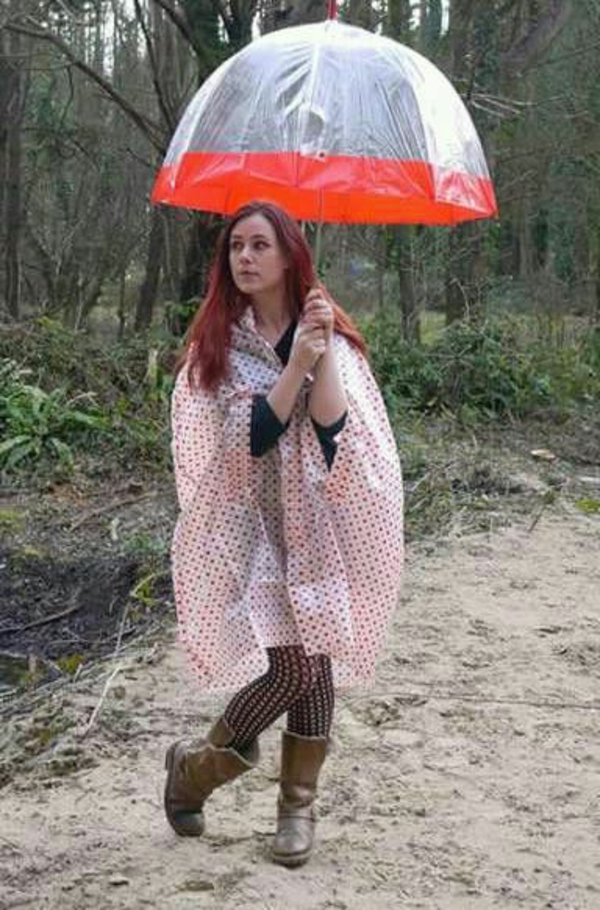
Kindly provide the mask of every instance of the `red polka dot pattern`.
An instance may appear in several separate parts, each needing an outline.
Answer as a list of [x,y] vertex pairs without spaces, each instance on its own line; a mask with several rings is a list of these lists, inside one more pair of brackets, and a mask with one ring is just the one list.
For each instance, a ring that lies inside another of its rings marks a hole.
[[382,398],[367,361],[341,334],[334,334],[336,359],[348,402],[348,419],[337,437],[337,453],[329,472],[306,405],[313,378],[309,373],[294,408],[288,429],[269,452],[258,459],[250,455],[250,423],[253,393],[267,394],[284,368],[272,346],[257,332],[251,306],[233,327],[229,376],[214,394],[189,390],[186,367],[178,375],[172,398],[172,447],[180,512],[172,541],[172,565],[180,637],[200,683],[208,691],[236,690],[267,670],[266,647],[303,644],[307,652],[331,655],[336,688],[343,689],[371,682],[390,617],[398,599],[403,559],[403,504],[399,455]]

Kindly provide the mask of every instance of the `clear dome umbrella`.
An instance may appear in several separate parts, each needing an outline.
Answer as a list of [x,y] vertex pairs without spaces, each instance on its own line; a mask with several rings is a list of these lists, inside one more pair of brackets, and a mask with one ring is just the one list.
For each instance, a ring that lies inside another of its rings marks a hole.
[[496,215],[497,206],[482,147],[467,109],[447,78],[425,57],[391,39],[330,19],[324,22],[280,30],[259,38],[222,64],[195,94],[175,132],[153,188],[152,202],[227,214],[254,198],[276,202],[299,219],[321,222],[452,224]]

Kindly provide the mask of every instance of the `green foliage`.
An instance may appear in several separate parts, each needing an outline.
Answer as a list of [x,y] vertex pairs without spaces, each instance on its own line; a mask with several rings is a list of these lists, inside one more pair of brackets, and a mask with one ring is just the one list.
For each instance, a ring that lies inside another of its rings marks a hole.
[[393,412],[404,409],[436,413],[450,412],[467,424],[479,421],[526,416],[546,408],[562,408],[578,401],[589,401],[600,394],[600,342],[597,335],[590,334],[581,339],[559,347],[542,343],[531,320],[508,317],[490,319],[480,324],[456,323],[445,329],[428,347],[418,347],[403,340],[398,312],[388,308],[363,327],[370,351],[372,365],[380,382],[386,403]]
[[133,556],[150,569],[161,565],[164,560],[168,556],[171,541],[159,536],[152,535],[145,531],[136,531],[125,539],[123,548],[125,553]]
[[78,653],[73,653],[59,658],[56,662],[60,670],[67,675],[74,676],[78,669],[85,662],[85,655]]
[[576,500],[575,505],[582,513],[589,515],[596,515],[600,514],[600,500],[595,498],[585,498]]
[[[0,335],[0,470],[7,474],[70,472],[78,465],[91,473],[112,473],[116,467],[163,470],[170,465],[170,397],[173,386],[172,363],[178,342],[164,327],[119,343],[99,348],[86,334],[65,329],[52,320],[40,319],[27,329],[16,327]],[[370,359],[392,418],[411,413],[413,422],[439,415],[463,426],[566,410],[580,402],[590,405],[600,394],[600,332],[571,333],[530,318],[510,315],[476,324],[458,323],[429,332],[427,345],[410,344],[403,340],[398,310],[389,308],[367,318],[362,326],[370,351]],[[405,456],[406,477],[421,478],[424,458],[418,433],[410,443],[410,457]],[[150,557],[163,544],[137,537],[130,545]],[[14,350],[19,350],[20,364],[14,362]],[[393,421],[398,426],[406,425],[405,419]]]
[[140,579],[130,593],[131,598],[137,601],[147,608],[152,608],[160,605],[160,599],[154,595],[154,585],[158,580],[170,577],[170,568],[163,569],[151,572]]
[[4,530],[9,530],[15,532],[23,530],[25,525],[26,517],[23,512],[12,509],[0,509],[0,533]]
[[73,444],[87,440],[106,427],[106,419],[90,401],[90,396],[84,393],[70,398],[64,388],[60,387],[48,392],[25,381],[26,371],[20,370],[13,361],[5,360],[0,362],[0,427],[2,439],[0,446],[0,468],[8,474],[21,466],[26,466],[44,459],[57,462],[60,467],[70,470],[73,466]]
[[[168,460],[168,411],[173,380],[168,359],[176,341],[170,336],[150,333],[122,343],[100,348],[86,334],[69,330],[52,320],[42,317],[26,328],[16,327],[13,334],[6,332],[0,340],[0,470],[13,474],[34,468],[61,474],[72,471],[78,459],[93,461],[103,470],[116,461],[121,465],[141,464],[164,466]],[[21,366],[10,358],[19,349]]]
[[585,363],[593,370],[596,375],[600,375],[600,327],[595,327],[584,339],[582,345],[582,357]]

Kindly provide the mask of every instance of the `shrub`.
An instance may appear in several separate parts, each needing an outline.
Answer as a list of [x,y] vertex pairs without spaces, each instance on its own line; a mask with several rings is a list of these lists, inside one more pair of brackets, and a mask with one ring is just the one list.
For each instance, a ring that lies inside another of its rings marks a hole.
[[442,413],[449,410],[464,422],[524,416],[549,407],[565,407],[577,401],[588,401],[600,394],[600,343],[598,334],[591,334],[562,347],[545,345],[532,336],[526,319],[507,316],[477,324],[461,322],[450,325],[428,346],[410,345],[402,338],[397,311],[386,310],[362,326],[371,354],[371,362],[388,405],[394,412],[405,408]]
[[[84,332],[74,332],[49,319],[41,318],[26,326],[7,327],[0,337],[0,453],[0,471],[14,473],[32,466],[61,472],[72,470],[77,455],[87,459],[87,466],[95,471],[110,471],[115,463],[127,467],[136,464],[163,466],[168,462],[168,412],[172,382],[169,359],[176,342],[167,332],[149,333],[99,348]],[[20,364],[11,359],[19,350]]]
[[0,361],[0,428],[2,439],[0,446],[0,469],[7,474],[13,471],[19,466],[45,460],[57,462],[63,468],[70,470],[73,466],[73,445],[86,441],[106,429],[107,421],[91,400],[91,396],[85,393],[69,398],[65,389],[60,387],[48,392],[25,381],[27,372],[19,369],[14,361]]

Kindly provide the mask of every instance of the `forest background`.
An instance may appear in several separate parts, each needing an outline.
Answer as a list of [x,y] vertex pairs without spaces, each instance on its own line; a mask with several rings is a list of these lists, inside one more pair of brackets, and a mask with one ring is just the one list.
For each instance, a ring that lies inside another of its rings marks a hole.
[[[110,478],[116,468],[134,473],[170,470],[168,415],[174,355],[203,293],[211,252],[222,221],[220,216],[149,204],[150,190],[174,130],[189,100],[217,66],[262,32],[325,18],[323,0],[4,0],[0,5],[0,474],[3,486]],[[482,138],[498,196],[500,218],[456,227],[328,225],[324,229],[322,274],[333,295],[356,317],[368,340],[372,362],[397,433],[407,477],[424,493],[432,441],[444,436],[528,420],[556,428],[596,464],[595,421],[600,378],[600,0],[381,0],[348,0],[339,7],[340,18],[403,41],[434,61],[449,77],[467,104]],[[421,498],[414,516],[425,514]]]
[[[118,372],[136,360],[152,395],[169,393],[169,358],[202,295],[210,252],[221,222],[217,216],[149,204],[150,189],[176,125],[194,92],[219,64],[261,32],[325,18],[322,0],[241,0],[5,0],[0,6],[0,317],[3,349],[0,464],[8,474],[47,455],[67,470],[73,466],[72,446],[139,415],[139,395],[112,398],[89,377],[74,378],[46,348],[61,348],[81,366],[96,354]],[[498,195],[500,219],[451,229],[416,226],[326,226],[323,274],[330,289],[370,332],[374,361],[390,408],[407,404],[422,410],[459,409],[463,418],[524,414],[540,407],[594,396],[599,361],[600,267],[600,2],[559,0],[420,0],[349,0],[341,5],[339,18],[391,36],[428,56],[449,76],[470,110],[482,138]],[[37,406],[58,425],[43,438],[32,432],[30,411]],[[15,351],[33,348],[23,360]]]
[[[325,18],[322,0],[226,3],[221,0],[4,0],[0,7],[0,303],[3,322],[44,314],[73,328],[102,327],[104,335],[123,335],[150,325],[160,309],[197,299],[204,287],[206,260],[217,225],[216,217],[149,205],[149,192],[177,122],[194,92],[218,65],[261,32]],[[434,61],[452,81],[469,108],[480,133],[497,188],[500,220],[453,230],[415,227],[345,227],[328,229],[326,272],[340,298],[349,306],[397,305],[406,337],[419,339],[422,311],[441,310],[449,321],[490,309],[597,316],[600,311],[600,191],[599,136],[600,4],[594,0],[506,0],[497,3],[478,0],[394,0],[380,3],[352,0],[341,5],[340,18],[408,44]]]
[[[170,470],[169,409],[173,358],[203,292],[212,249],[222,222],[220,216],[149,204],[150,190],[175,128],[189,100],[218,65],[262,32],[325,18],[321,0],[4,0],[0,4],[0,475],[3,490],[28,489],[40,484],[109,482],[118,472],[151,478]],[[380,0],[345,0],[339,18],[397,39],[429,57],[447,74],[466,103],[481,135],[497,192],[500,218],[456,227],[325,225],[322,274],[331,292],[355,317],[367,337],[372,363],[396,431],[408,486],[408,529],[440,528],[454,509],[450,439],[508,438],[506,431],[524,420],[540,447],[596,465],[600,371],[600,0]],[[3,524],[13,533],[10,508]]]
[[[3,430],[0,463],[8,472],[48,454],[68,469],[76,438],[135,417],[140,401],[112,401],[111,414],[101,413],[102,390],[88,377],[73,385],[67,370],[48,358],[47,346],[63,347],[71,355],[87,342],[85,361],[100,347],[116,368],[136,355],[149,382],[169,394],[168,357],[202,296],[210,252],[221,222],[216,216],[149,204],[151,186],[176,125],[194,92],[219,64],[261,32],[325,18],[322,0],[225,2],[221,0],[4,0],[0,7],[0,313],[3,343]],[[482,138],[497,190],[501,218],[451,229],[416,226],[327,226],[323,274],[336,298],[367,325],[388,404],[407,403],[418,408],[447,407],[489,414],[521,414],[537,406],[592,395],[598,362],[597,329],[600,313],[600,5],[596,0],[506,0],[495,2],[476,0],[386,0],[380,3],[352,0],[340,6],[340,18],[386,34],[423,52],[448,75],[468,106]],[[38,406],[61,425],[41,440],[5,401],[16,395],[24,412]],[[43,347],[32,363],[14,356],[17,347]],[[463,372],[464,345],[475,360],[472,377]],[[39,392],[23,393],[23,368],[35,371],[25,377]],[[81,394],[78,408],[66,407],[74,394]],[[443,325],[461,324],[442,334]]]

